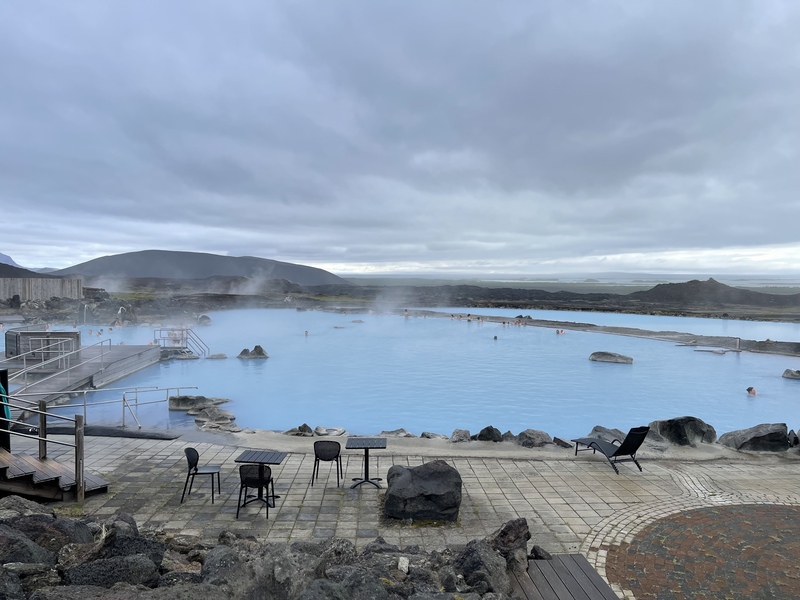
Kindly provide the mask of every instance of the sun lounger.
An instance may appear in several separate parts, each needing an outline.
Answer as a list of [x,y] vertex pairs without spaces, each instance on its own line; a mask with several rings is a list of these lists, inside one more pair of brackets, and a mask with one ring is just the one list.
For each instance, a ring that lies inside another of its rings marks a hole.
[[[579,451],[593,450],[593,453],[599,451],[605,456],[616,473],[620,473],[615,463],[624,462],[634,462],[641,472],[642,468],[636,458],[636,453],[639,449],[649,431],[649,426],[631,428],[624,440],[615,439],[611,442],[598,438],[581,438],[571,440],[576,444],[575,449],[576,456]],[[583,449],[579,446],[587,446]]]

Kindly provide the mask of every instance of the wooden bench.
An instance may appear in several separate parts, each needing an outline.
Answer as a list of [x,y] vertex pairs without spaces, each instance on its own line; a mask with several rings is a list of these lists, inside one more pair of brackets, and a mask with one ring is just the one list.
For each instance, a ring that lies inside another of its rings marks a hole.
[[527,574],[511,575],[515,595],[526,600],[618,600],[618,596],[581,554],[570,554],[568,555],[554,555],[552,560],[532,560],[528,562]]

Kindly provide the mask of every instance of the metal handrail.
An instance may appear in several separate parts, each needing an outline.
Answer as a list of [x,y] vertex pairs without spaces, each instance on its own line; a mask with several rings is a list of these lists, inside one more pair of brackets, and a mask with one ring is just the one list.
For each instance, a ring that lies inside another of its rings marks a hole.
[[163,328],[154,330],[154,340],[161,348],[169,348],[166,342],[171,342],[174,347],[178,348],[182,347],[191,349],[194,353],[203,356],[210,354],[210,349],[196,333],[191,328],[183,327],[178,328]]
[[[47,456],[47,446],[48,442],[73,448],[75,455],[75,467],[76,497],[77,501],[82,502],[85,496],[84,457],[84,419],[82,415],[77,415],[73,418],[46,412],[46,403],[42,399],[38,404],[40,409],[32,409],[13,404],[10,399],[18,399],[14,396],[0,393],[0,401],[10,407],[24,409],[39,415],[39,425],[37,435],[15,431],[9,426],[12,423],[30,426],[29,424],[20,422],[0,416],[0,423],[4,424],[3,430],[10,435],[39,441],[39,459],[44,460]],[[47,416],[75,423],[74,443],[46,438]]]
[[200,337],[196,335],[192,329],[188,329],[188,339],[194,343],[200,350],[199,354],[205,356],[210,354],[210,349],[203,341]]
[[[25,368],[9,376],[9,381],[17,379],[20,375],[24,375],[23,388],[27,389],[41,383],[65,373],[69,375],[72,370],[100,359],[101,363],[101,370],[105,365],[105,355],[107,351],[104,346],[107,344],[110,351],[111,343],[110,338],[95,343],[60,356],[38,363],[35,367]],[[70,366],[29,384],[27,380],[27,374],[34,369],[38,369],[53,362],[58,362],[69,356],[78,355],[86,348],[96,347],[94,346],[100,346],[100,354]],[[0,361],[0,367],[2,363],[8,361]]]
[[[83,393],[83,414],[84,420],[88,422],[87,411],[88,407],[115,404],[120,403],[122,410],[122,427],[125,428],[125,412],[126,408],[136,422],[139,429],[143,428],[142,427],[131,406],[131,402],[127,397],[128,394],[135,394],[136,398],[133,404],[134,407],[145,405],[168,402],[170,392],[174,390],[179,396],[182,390],[197,389],[197,386],[180,386],[163,388],[154,386],[145,386],[133,388],[104,388],[100,390],[95,389],[77,390],[71,393]],[[87,402],[87,394],[100,391],[117,391],[124,390],[121,399],[107,400],[95,402]],[[137,397],[141,393],[150,393],[164,391],[166,396],[163,399],[140,402]]]
[[50,349],[54,346],[59,346],[66,342],[75,342],[70,338],[30,338],[33,340],[54,339],[54,343],[41,346],[35,349],[16,355],[12,358],[8,358],[0,360],[0,366],[4,363],[14,361],[19,361],[21,358],[23,362],[23,368],[9,377],[16,378],[27,371],[34,370],[77,351],[73,349],[66,353],[60,353],[55,358],[48,359],[45,361],[37,361],[34,366],[27,367],[27,359],[30,355],[32,359],[37,352],[42,354],[55,352]]

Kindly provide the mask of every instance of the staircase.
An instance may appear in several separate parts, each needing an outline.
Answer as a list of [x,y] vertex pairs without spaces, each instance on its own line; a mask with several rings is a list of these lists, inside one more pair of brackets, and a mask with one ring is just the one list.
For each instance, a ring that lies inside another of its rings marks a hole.
[[[77,490],[74,465],[66,465],[51,459],[42,459],[22,453],[14,454],[0,448],[0,495],[15,494],[32,498],[52,500],[68,500],[75,499]],[[98,476],[84,471],[85,494],[108,492],[108,483]]]

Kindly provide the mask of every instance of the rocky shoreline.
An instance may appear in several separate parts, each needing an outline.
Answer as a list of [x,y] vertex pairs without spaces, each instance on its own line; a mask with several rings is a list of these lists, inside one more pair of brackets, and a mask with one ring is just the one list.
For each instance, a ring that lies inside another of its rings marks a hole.
[[189,535],[168,535],[160,531],[140,531],[133,517],[122,512],[103,519],[60,517],[53,509],[15,496],[0,499],[0,597],[10,600],[87,600],[97,598],[193,599],[214,597],[232,600],[258,598],[310,600],[343,600],[347,598],[437,600],[503,600],[513,597],[512,574],[525,572],[528,559],[550,560],[550,553],[536,545],[527,550],[531,535],[525,518],[506,522],[485,539],[475,539],[462,546],[427,552],[415,546],[400,548],[379,537],[359,552],[349,540],[334,538],[317,542],[269,543],[223,530],[215,545]]

